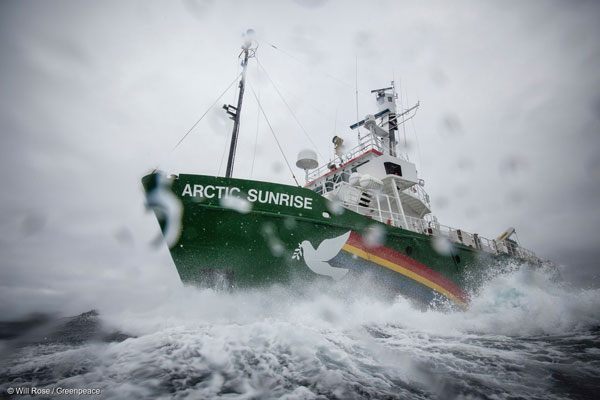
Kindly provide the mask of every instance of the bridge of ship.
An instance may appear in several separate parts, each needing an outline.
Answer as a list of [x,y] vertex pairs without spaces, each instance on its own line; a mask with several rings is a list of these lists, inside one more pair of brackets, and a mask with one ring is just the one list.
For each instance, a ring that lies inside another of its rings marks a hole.
[[[353,211],[385,224],[430,236],[441,236],[452,242],[461,244],[493,254],[508,254],[528,260],[538,260],[537,256],[531,251],[520,246],[513,240],[492,240],[477,234],[440,224],[432,214],[429,196],[423,188],[425,182],[417,177],[416,166],[404,157],[394,157],[386,154],[386,149],[382,142],[370,138],[344,154],[337,155],[334,161],[321,166],[307,174],[307,183],[305,187],[310,189],[330,200],[339,203],[345,208]],[[368,175],[382,183],[379,187],[367,188],[350,181],[352,174]]]

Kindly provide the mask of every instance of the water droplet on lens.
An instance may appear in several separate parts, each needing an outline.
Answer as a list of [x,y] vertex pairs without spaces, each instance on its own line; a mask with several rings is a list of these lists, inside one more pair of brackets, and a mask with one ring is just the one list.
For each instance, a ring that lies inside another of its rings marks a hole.
[[446,256],[451,255],[453,250],[453,245],[451,241],[447,237],[442,235],[439,235],[434,237],[432,241],[432,245],[433,249],[441,255]]
[[252,203],[241,197],[233,196],[226,196],[220,200],[220,204],[222,207],[234,210],[242,214],[248,214],[252,209]]
[[331,213],[335,215],[339,215],[343,214],[345,210],[341,201],[340,201],[336,199],[333,200],[325,202],[328,209]]
[[282,171],[283,169],[283,164],[279,162],[275,162],[271,165],[271,169],[273,173],[278,173]]
[[290,229],[290,230],[295,228],[297,224],[295,219],[291,217],[286,217],[284,220],[284,226],[286,229]]
[[134,238],[132,233],[127,227],[123,226],[115,232],[115,237],[117,241],[121,244],[125,246],[133,246],[134,242]]
[[26,237],[34,234],[40,231],[45,227],[46,223],[46,218],[44,215],[33,212],[27,214],[23,219],[20,226],[21,233]]
[[385,230],[382,226],[377,224],[373,224],[367,228],[364,238],[365,242],[368,247],[376,247],[384,244],[385,238]]

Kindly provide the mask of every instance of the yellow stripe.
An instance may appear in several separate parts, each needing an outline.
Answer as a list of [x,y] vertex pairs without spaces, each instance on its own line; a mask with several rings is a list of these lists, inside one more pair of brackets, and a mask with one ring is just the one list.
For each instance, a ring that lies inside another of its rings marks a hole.
[[404,275],[423,284],[444,295],[464,308],[467,308],[467,304],[451,293],[439,285],[412,271],[397,264],[395,264],[387,260],[364,251],[348,244],[344,244],[343,249],[364,259],[370,261]]

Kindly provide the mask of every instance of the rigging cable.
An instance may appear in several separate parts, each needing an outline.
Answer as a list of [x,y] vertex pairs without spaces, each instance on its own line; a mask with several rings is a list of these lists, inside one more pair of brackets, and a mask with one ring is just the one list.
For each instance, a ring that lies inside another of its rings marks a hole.
[[[256,130],[254,147],[253,156],[250,174],[250,178],[252,178],[256,155],[256,152],[258,140],[259,131],[260,113],[257,112]],[[260,89],[259,91],[258,97],[260,100]]]
[[[359,113],[359,109],[358,88],[358,66],[357,55],[355,55],[355,92],[356,112],[356,120],[358,121],[360,120]],[[360,140],[361,142],[360,126],[358,126],[357,129],[358,140],[360,144]]]
[[295,182],[298,187],[301,187],[298,182],[288,161],[281,146],[273,129],[268,119],[260,101],[253,88],[252,85],[249,85],[252,92],[262,113],[277,144],[282,155]]
[[171,151],[172,152],[179,146],[192,131],[198,124],[219,101],[227,92],[233,85],[241,75],[241,73],[235,77],[235,78],[229,85],[219,96],[202,115],[192,126],[179,141],[173,148]]
[[[265,41],[269,46],[278,51],[279,51],[292,59],[306,67],[315,70],[319,70],[313,65],[309,65],[303,61],[284,50],[267,41]],[[336,81],[347,88],[351,89],[352,85],[337,77],[330,74],[330,73],[320,70],[318,71],[328,77]]]
[[[409,103],[410,105],[408,98],[408,94],[406,88],[404,88],[404,91],[406,103],[407,107],[409,107]],[[404,123],[403,125],[403,129],[405,137],[406,139],[406,127]],[[401,89],[402,91],[402,86]]]
[[[313,64],[309,64],[296,57],[288,52],[273,44],[263,39],[263,42],[267,43],[270,47],[282,53],[288,57],[292,59],[306,68],[319,73],[328,78],[340,84],[344,89],[354,91],[355,88],[357,88],[357,84],[352,84],[338,77],[337,77],[322,69],[318,68]],[[358,92],[358,96],[365,100],[368,98],[363,94]],[[357,56],[354,57],[357,58]]]
[[414,119],[412,119],[411,124],[412,122],[413,130],[415,137],[418,153],[419,161],[419,165],[421,166],[421,170],[423,165],[422,160],[419,142],[418,137],[416,130]]
[[[408,150],[407,141],[405,124],[404,123],[402,124],[403,130],[404,144],[406,153],[408,156]],[[403,100],[402,87],[402,81],[400,78],[400,103],[402,112],[404,112]],[[406,99],[407,106],[408,108],[408,99]]]
[[228,148],[229,141],[227,140],[227,136],[226,139],[224,143],[224,147],[221,159],[219,164],[219,168],[217,174],[217,176],[220,176],[220,173],[223,165],[224,157]]
[[299,126],[303,132],[315,149],[321,158],[325,159],[319,151],[318,148],[302,124],[296,116],[291,107],[282,94],[262,64],[256,56],[257,65],[258,64],[265,74],[286,106],[296,122],[297,122]]

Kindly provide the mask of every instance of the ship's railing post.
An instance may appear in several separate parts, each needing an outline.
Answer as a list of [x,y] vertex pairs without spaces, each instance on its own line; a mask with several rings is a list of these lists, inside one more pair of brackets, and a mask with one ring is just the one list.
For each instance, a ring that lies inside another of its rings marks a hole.
[[393,181],[392,183],[395,199],[400,210],[401,211],[405,226],[405,229],[408,229],[408,225],[405,213],[403,207],[402,202],[400,198],[398,189],[395,182]]
[[383,218],[381,210],[381,206],[380,202],[379,195],[380,194],[376,193],[375,194],[377,205],[380,222],[384,223],[383,222]]
[[391,221],[393,226],[396,226],[396,221],[394,217],[395,212],[394,214],[392,211],[392,209],[390,200],[389,195],[385,195],[387,202],[389,212]]

